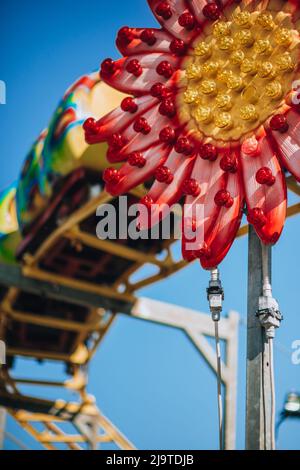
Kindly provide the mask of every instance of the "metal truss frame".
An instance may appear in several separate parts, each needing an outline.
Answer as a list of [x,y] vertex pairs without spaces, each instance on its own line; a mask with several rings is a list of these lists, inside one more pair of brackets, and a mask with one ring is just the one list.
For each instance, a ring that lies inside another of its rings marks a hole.
[[[0,400],[6,404],[5,409],[25,431],[43,447],[47,450],[83,450],[87,449],[98,450],[102,444],[112,443],[119,450],[135,450],[134,446],[106,416],[97,407],[95,398],[87,393],[86,389],[88,377],[86,368],[76,367],[71,379],[60,382],[13,377],[7,369],[0,369]],[[23,395],[18,388],[23,385],[36,386],[40,396],[43,395],[43,387],[53,387],[59,390],[58,394],[64,392],[64,395],[76,393],[78,398],[77,402],[59,399],[53,401],[42,398],[36,398]],[[4,418],[1,429],[3,441],[5,435],[3,428]],[[8,439],[16,441],[13,436],[7,435]]]
[[[56,382],[19,378],[5,374],[5,382],[13,391],[12,397],[17,401],[21,399],[18,387],[22,385],[61,387],[78,392],[82,403],[70,403],[60,400],[53,403],[48,413],[30,412],[21,409],[17,410],[8,408],[10,415],[35,439],[47,450],[57,450],[56,444],[63,444],[72,450],[81,450],[84,443],[94,450],[102,443],[113,442],[119,449],[130,450],[136,449],[133,445],[97,408],[92,397],[86,394],[85,388],[87,380],[77,363],[78,367],[72,379],[65,382]],[[145,298],[138,298],[133,305],[130,316],[137,319],[163,325],[182,330],[204,359],[213,372],[217,374],[217,366],[215,352],[206,337],[214,337],[214,326],[210,316],[193,310]],[[237,313],[230,312],[228,318],[223,318],[220,323],[220,338],[226,342],[226,359],[222,366],[222,379],[226,390],[225,409],[225,448],[230,450],[235,448],[236,428],[237,370],[237,358],[239,317]],[[66,432],[62,426],[67,422],[73,424],[78,433],[71,434]],[[22,397],[24,406],[26,407],[26,397]],[[38,430],[37,425],[44,427],[42,431]],[[35,405],[35,400],[31,398],[31,404]],[[36,405],[41,404],[40,399],[36,401]],[[21,349],[17,354],[23,356]]]
[[[10,390],[11,398],[22,401],[26,404],[26,398],[19,393],[18,386],[25,384],[60,387],[78,391],[81,403],[75,404],[57,401],[51,413],[33,413],[21,408],[7,407],[12,416],[34,437],[46,448],[51,448],[60,443],[74,449],[85,443],[94,449],[102,442],[114,442],[118,447],[131,449],[135,448],[100,411],[87,395],[85,390],[86,380],[82,376],[81,371],[89,362],[114,321],[118,312],[140,319],[170,326],[184,331],[211,368],[216,373],[216,356],[205,336],[214,336],[213,324],[209,316],[180,307],[146,299],[137,299],[134,294],[137,290],[159,281],[186,267],[188,263],[181,261],[177,262],[173,259],[171,249],[174,240],[165,241],[163,246],[167,255],[162,259],[159,255],[144,253],[113,242],[101,241],[80,229],[80,223],[95,213],[98,206],[112,200],[111,196],[103,192],[73,214],[52,233],[33,255],[26,252],[20,265],[0,265],[0,285],[6,286],[7,291],[0,304],[0,338],[6,321],[12,319],[29,325],[38,322],[47,328],[56,328],[77,333],[77,342],[75,350],[70,355],[51,351],[25,350],[22,345],[6,350],[9,355],[61,362],[71,364],[74,370],[71,382],[52,383],[26,378],[12,378],[7,374],[0,379],[5,391]],[[95,284],[69,278],[41,269],[40,262],[47,253],[62,237],[131,261],[131,267],[110,286]],[[227,342],[227,357],[223,367],[223,382],[226,388],[226,449],[235,448],[235,422],[238,318],[236,314],[230,313],[228,318],[223,319],[220,326],[221,338]],[[86,306],[91,310],[86,322],[82,323],[50,317],[44,317],[39,320],[28,312],[16,311],[12,306],[15,297],[20,290],[50,298],[65,301],[71,300],[75,304]],[[77,433],[71,435],[62,430],[64,422],[70,422],[70,414],[61,415],[61,410],[66,408],[73,413],[81,416],[83,408],[91,410],[83,415],[86,421],[86,414],[90,420],[88,424],[77,423]],[[157,273],[135,282],[131,280],[132,274],[137,273],[147,263],[157,268]],[[287,180],[289,190],[300,196],[300,187],[291,176]],[[299,203],[288,208],[288,217],[298,214],[300,210]],[[141,198],[145,193],[145,188],[141,187],[132,191],[131,194]],[[248,233],[248,226],[242,226],[237,236],[242,237]],[[84,340],[92,335],[94,339],[88,348]],[[37,423],[44,424],[44,430],[41,434],[36,428]],[[92,435],[87,433],[87,429],[93,429]]]

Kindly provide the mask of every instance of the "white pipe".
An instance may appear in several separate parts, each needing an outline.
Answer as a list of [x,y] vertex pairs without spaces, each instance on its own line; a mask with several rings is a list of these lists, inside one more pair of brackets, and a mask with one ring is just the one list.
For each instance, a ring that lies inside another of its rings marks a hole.
[[218,268],[214,268],[216,269],[211,270],[211,281],[218,281],[219,279],[219,272]]
[[262,243],[262,264],[263,284],[263,296],[265,297],[272,298],[272,289],[271,282],[269,274],[269,247]]

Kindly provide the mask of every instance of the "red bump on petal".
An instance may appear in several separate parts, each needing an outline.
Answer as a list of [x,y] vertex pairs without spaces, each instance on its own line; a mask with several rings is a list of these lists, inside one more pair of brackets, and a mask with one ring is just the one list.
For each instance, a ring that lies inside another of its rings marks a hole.
[[234,199],[230,196],[230,197],[225,205],[226,208],[230,208],[232,207],[234,203]]
[[140,205],[141,204],[145,206],[149,209],[151,209],[151,207],[154,203],[153,199],[151,198],[153,197],[146,195],[148,196],[143,197],[140,201]]
[[205,6],[202,11],[204,16],[208,19],[214,21],[215,21],[219,19],[221,15],[221,11],[217,3],[213,2],[206,5]]
[[196,197],[200,195],[201,191],[200,185],[198,181],[192,178],[184,181],[183,185],[182,190],[185,195]]
[[118,170],[114,168],[108,168],[104,171],[103,175],[103,179],[105,183],[114,185],[119,183],[120,179],[120,174]]
[[84,122],[83,127],[84,131],[89,134],[95,134],[97,131],[97,124],[95,119],[90,117]]
[[156,14],[166,20],[170,19],[172,16],[172,11],[169,2],[165,1],[159,3],[155,10]]
[[171,171],[168,167],[164,166],[162,166],[158,168],[155,173],[155,178],[158,182],[163,183],[170,184],[173,182],[174,178],[174,177]]
[[267,219],[263,210],[259,208],[255,208],[251,210],[250,210],[247,218],[249,223],[260,228],[261,228],[267,223]]
[[110,58],[106,58],[101,64],[101,73],[105,76],[111,76],[115,73],[116,69],[116,63]]
[[218,155],[218,154],[217,150],[215,146],[209,143],[202,145],[199,151],[199,153],[200,157],[204,160],[214,161],[217,159]]
[[118,133],[114,133],[109,140],[109,143],[108,141],[110,148],[114,151],[118,151],[122,149],[126,144],[127,143],[125,139],[122,135]]
[[144,72],[140,63],[137,59],[132,59],[134,60],[129,61],[126,67],[126,71],[129,73],[133,74],[134,76],[138,77]]
[[164,116],[166,116],[170,118],[174,117],[176,113],[176,109],[174,101],[170,98],[167,98],[163,100],[159,108],[159,112]]
[[183,27],[188,30],[192,30],[195,26],[195,18],[190,12],[186,12],[181,15],[180,16],[178,20],[179,25]]
[[178,139],[175,145],[175,150],[177,153],[181,153],[186,155],[187,156],[191,155],[194,151],[194,147],[190,140],[186,137],[182,137]]
[[238,168],[238,164],[237,159],[234,155],[226,155],[221,159],[220,164],[220,166],[223,171],[231,173],[236,173]]
[[170,127],[166,126],[168,127],[163,128],[160,133],[159,136],[160,141],[167,144],[171,144],[170,145],[174,143],[176,139],[176,133],[174,129]]
[[270,126],[273,131],[278,131],[282,133],[284,133],[288,131],[289,127],[289,125],[286,118],[283,114],[278,114],[274,116],[273,116],[270,122]]
[[160,99],[166,98],[170,92],[170,91],[166,86],[161,83],[155,83],[151,88],[150,92],[153,97]]
[[267,167],[262,167],[264,168],[259,169],[257,173],[256,174],[256,181],[260,184],[269,186],[273,186],[275,182],[275,178],[273,174],[272,173],[271,169]]
[[157,66],[156,70],[158,74],[168,79],[173,75],[174,71],[172,65],[167,61],[163,61]]
[[149,134],[151,131],[151,127],[148,122],[144,117],[139,117],[135,122],[133,127],[136,132],[141,133],[145,135]]
[[217,193],[214,200],[216,205],[220,207],[225,207],[229,208],[232,206],[234,201],[233,200],[230,194],[227,190],[221,190],[217,192]]
[[186,47],[186,46],[183,40],[179,39],[174,39],[170,44],[170,50],[173,54],[178,55],[182,55],[185,53]]
[[146,163],[146,159],[143,157],[142,153],[138,152],[135,152],[130,155],[129,156],[127,162],[128,160],[129,165],[133,166],[134,167],[142,168],[144,167]]
[[127,46],[132,42],[135,37],[132,29],[126,26],[120,29],[118,33],[117,40],[118,43],[123,46]]
[[128,97],[124,99],[121,104],[121,109],[126,112],[128,112],[133,114],[138,111],[138,106],[134,101],[132,98]]
[[155,31],[152,29],[147,29],[143,30],[140,36],[141,41],[149,45],[149,46],[153,46],[156,42],[157,40],[155,35]]

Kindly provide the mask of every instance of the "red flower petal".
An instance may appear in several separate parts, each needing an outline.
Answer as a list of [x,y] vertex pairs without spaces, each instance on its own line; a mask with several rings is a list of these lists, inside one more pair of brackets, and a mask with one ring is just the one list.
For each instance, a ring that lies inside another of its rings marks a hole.
[[173,37],[163,30],[159,29],[153,29],[155,36],[156,40],[154,44],[150,45],[140,39],[141,35],[144,31],[149,31],[148,27],[144,29],[133,28],[132,30],[135,36],[135,38],[129,45],[117,43],[118,48],[123,56],[130,56],[138,54],[146,54],[155,52],[170,53],[170,45],[173,39]]
[[125,112],[119,107],[114,110],[102,118],[96,123],[98,130],[96,134],[91,136],[86,132],[86,139],[88,143],[93,144],[99,143],[105,141],[112,133],[120,132],[125,129],[139,116],[145,113],[149,109],[157,104],[157,100],[150,96],[145,96],[134,99],[134,100],[138,107],[138,111],[134,114],[129,113]]
[[212,161],[204,160],[199,157],[195,162],[191,176],[198,181],[201,191],[200,195],[196,197],[188,196],[185,201],[185,211],[184,216],[185,224],[189,227],[194,219],[196,220],[195,233],[197,237],[197,246],[195,246],[194,254],[187,250],[187,245],[190,241],[183,232],[183,255],[185,259],[197,258],[196,252],[202,249],[211,232],[221,209],[215,203],[214,198],[219,191],[226,188],[228,175],[222,171],[219,164],[219,160]]
[[[253,224],[259,236],[264,243],[268,244],[272,244],[276,243],[280,236],[285,222],[287,202],[286,185],[285,179],[278,160],[267,137],[263,136],[259,143],[260,151],[256,156],[245,154],[242,150],[241,157],[241,162],[247,203],[250,222]],[[265,166],[271,169],[272,173],[275,177],[275,183],[271,186],[258,183],[256,177],[259,170]],[[257,209],[262,211],[259,217],[256,217]]]
[[152,147],[143,153],[146,163],[143,168],[138,168],[126,163],[119,169],[119,182],[116,184],[106,184],[106,191],[115,196],[127,193],[131,189],[139,185],[153,175],[158,167],[164,164],[170,151],[166,146],[160,144]]
[[[124,93],[132,94],[137,96],[144,95],[150,92],[152,86],[159,81],[162,81],[170,86],[172,83],[172,78],[168,80],[157,73],[157,67],[161,62],[166,61],[170,63],[174,70],[174,71],[178,69],[179,59],[171,54],[155,53],[143,55],[143,54],[127,57],[129,58],[121,59],[116,62],[116,71],[113,75],[109,76],[101,74],[102,79],[109,85]],[[142,73],[137,77],[126,70],[127,66],[132,60],[138,60],[142,68]]]
[[[148,0],[149,5],[157,19],[164,28],[166,30],[174,36],[179,38],[183,40],[188,44],[194,36],[197,29],[197,27],[191,30],[188,30],[184,27],[180,26],[178,21],[180,16],[185,13],[188,12],[192,13],[192,11],[187,8],[189,3],[184,0],[170,0],[163,2],[160,0]],[[166,20],[162,15],[158,13],[161,3],[165,3],[169,5],[172,13],[172,16]]]
[[233,203],[230,208],[223,207],[219,212],[217,219],[209,236],[205,241],[205,246],[208,248],[202,252],[200,250],[200,258],[201,264],[204,269],[211,269],[218,266],[224,259],[231,247],[233,243],[240,226],[242,216],[242,212],[244,200],[244,196],[242,184],[240,180],[240,176],[237,173],[228,175],[228,181],[226,189],[230,194],[233,200]]
[[[182,187],[186,179],[189,178],[193,167],[193,163],[195,159],[195,156],[185,157],[173,150],[170,154],[164,165],[169,168],[174,177],[174,178],[171,184],[160,183],[157,181],[154,182],[148,194],[148,196],[152,198],[154,204],[158,206],[156,211],[152,212],[151,224],[154,225],[159,222],[161,215],[159,208],[160,207],[165,204],[171,206],[179,201],[183,194]],[[148,219],[145,220],[142,214],[139,220],[139,225],[141,229],[149,228],[148,223]]]
[[271,134],[277,145],[279,155],[282,163],[284,167],[288,169],[295,177],[300,182],[300,123],[299,114],[292,110],[287,114],[287,121],[289,125],[289,129],[286,133],[272,132]]
[[136,120],[135,118],[125,130],[124,130],[122,134],[128,143],[116,156],[109,155],[109,161],[112,162],[122,161],[126,156],[133,152],[138,152],[142,150],[146,149],[158,142],[160,142],[160,133],[162,129],[171,123],[170,119],[166,117],[161,116],[158,111],[159,105],[154,106],[142,115],[146,120],[150,127],[151,127],[151,131],[147,135],[137,132],[134,128]]

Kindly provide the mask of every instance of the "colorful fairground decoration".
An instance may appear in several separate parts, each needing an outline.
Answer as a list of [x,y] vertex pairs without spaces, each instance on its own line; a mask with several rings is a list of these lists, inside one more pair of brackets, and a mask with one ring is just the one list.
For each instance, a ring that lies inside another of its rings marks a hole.
[[[200,231],[203,235],[195,250],[186,250],[186,240],[183,236],[183,256],[189,260],[199,258],[204,268],[209,269],[219,264],[227,254],[236,236],[244,211],[263,243],[273,245],[279,240],[285,221],[287,205],[286,172],[290,172],[299,182],[300,176],[300,162],[299,83],[300,25],[299,2],[295,0],[247,0],[239,1],[173,0],[169,1],[149,0],[150,6],[161,27],[156,29],[123,27],[117,35],[117,46],[124,57],[119,60],[105,59],[101,66],[101,78],[112,87],[127,94],[120,107],[98,121],[91,118],[83,124],[88,144],[108,141],[107,159],[113,166],[106,169],[104,176],[107,191],[114,195],[119,195],[148,180],[152,181],[148,195],[141,201],[150,209],[153,205],[173,204],[185,197],[189,208],[184,217],[195,232]],[[203,215],[199,218],[192,216],[197,206]]]

